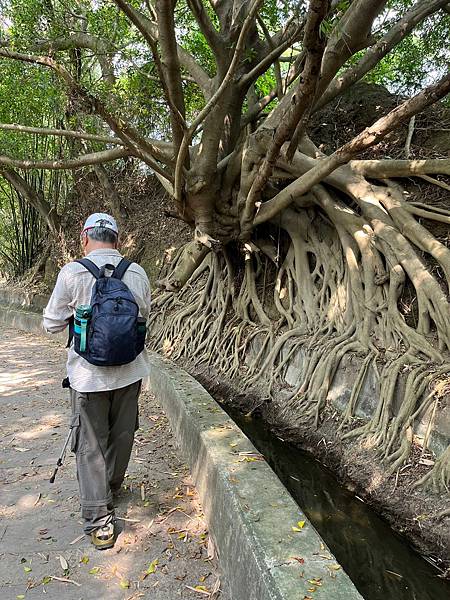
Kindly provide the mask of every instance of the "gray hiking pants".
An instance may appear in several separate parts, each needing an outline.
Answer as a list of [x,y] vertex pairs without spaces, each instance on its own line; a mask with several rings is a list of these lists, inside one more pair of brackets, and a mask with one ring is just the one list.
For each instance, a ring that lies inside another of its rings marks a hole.
[[138,399],[141,387],[141,380],[123,388],[110,391],[86,393],[71,389],[72,419],[71,426],[73,430],[71,450],[76,453],[77,474],[80,493],[81,514],[84,520],[84,530],[86,534],[110,522],[114,516],[114,508],[112,502],[112,491],[120,489],[128,464],[134,439],[134,433],[138,426]]

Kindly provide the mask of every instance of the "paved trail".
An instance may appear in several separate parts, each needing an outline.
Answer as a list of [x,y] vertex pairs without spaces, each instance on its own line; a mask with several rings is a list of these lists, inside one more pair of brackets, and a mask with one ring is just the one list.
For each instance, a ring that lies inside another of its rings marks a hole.
[[214,591],[220,586],[220,578],[200,505],[187,468],[183,463],[161,408],[148,393],[141,395],[140,424],[124,490],[117,502],[116,515],[128,520],[120,520],[123,530],[114,548],[101,552],[94,549],[81,530],[74,458],[70,453],[53,486],[48,481],[67,432],[69,413],[68,392],[59,386],[65,372],[65,352],[58,343],[47,338],[10,330],[0,327],[0,600],[120,600],[147,598],[153,600],[199,599],[230,600],[227,591]]

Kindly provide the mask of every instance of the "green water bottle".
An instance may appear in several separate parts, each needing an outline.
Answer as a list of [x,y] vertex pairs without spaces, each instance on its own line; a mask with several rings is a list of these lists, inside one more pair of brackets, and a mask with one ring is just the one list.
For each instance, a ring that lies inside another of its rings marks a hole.
[[80,305],[76,307],[76,313],[75,318],[76,322],[75,327],[75,331],[80,334],[80,352],[85,352],[87,345],[87,336],[88,324],[90,320],[92,312],[92,307],[89,305]]

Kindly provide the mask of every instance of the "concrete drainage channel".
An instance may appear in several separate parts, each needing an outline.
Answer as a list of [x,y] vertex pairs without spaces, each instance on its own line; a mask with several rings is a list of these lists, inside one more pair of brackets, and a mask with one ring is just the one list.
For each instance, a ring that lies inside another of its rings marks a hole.
[[[151,370],[148,387],[157,397],[168,417],[182,451],[189,465],[199,493],[207,521],[218,551],[221,567],[228,581],[234,600],[302,600],[314,597],[315,600],[357,600],[362,598],[348,576],[338,565],[323,541],[276,476],[244,434],[199,383],[184,371],[155,353],[151,353]],[[40,314],[0,305],[0,321],[15,328],[42,334]]]
[[339,568],[323,541],[300,510],[279,480],[244,434],[197,381],[172,363],[152,353],[151,360],[150,388],[164,408],[183,452],[188,461],[201,498],[209,526],[217,545],[222,569],[226,575],[235,600],[294,600],[308,598],[313,594],[319,600],[354,600],[362,598],[347,575]]

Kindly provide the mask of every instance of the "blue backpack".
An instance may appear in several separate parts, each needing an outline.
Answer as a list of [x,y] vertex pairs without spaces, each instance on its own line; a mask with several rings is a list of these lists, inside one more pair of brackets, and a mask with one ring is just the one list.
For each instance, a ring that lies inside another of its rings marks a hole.
[[[90,306],[84,307],[86,313],[81,315],[77,312],[75,316],[73,329],[74,351],[92,364],[98,366],[116,366],[131,363],[143,350],[145,345],[146,329],[146,320],[139,316],[139,308],[131,291],[122,279],[131,262],[124,258],[116,267],[107,264],[99,268],[91,261],[85,258],[76,261],[87,269],[96,279],[92,292]],[[105,270],[112,271],[111,276],[105,276]]]

